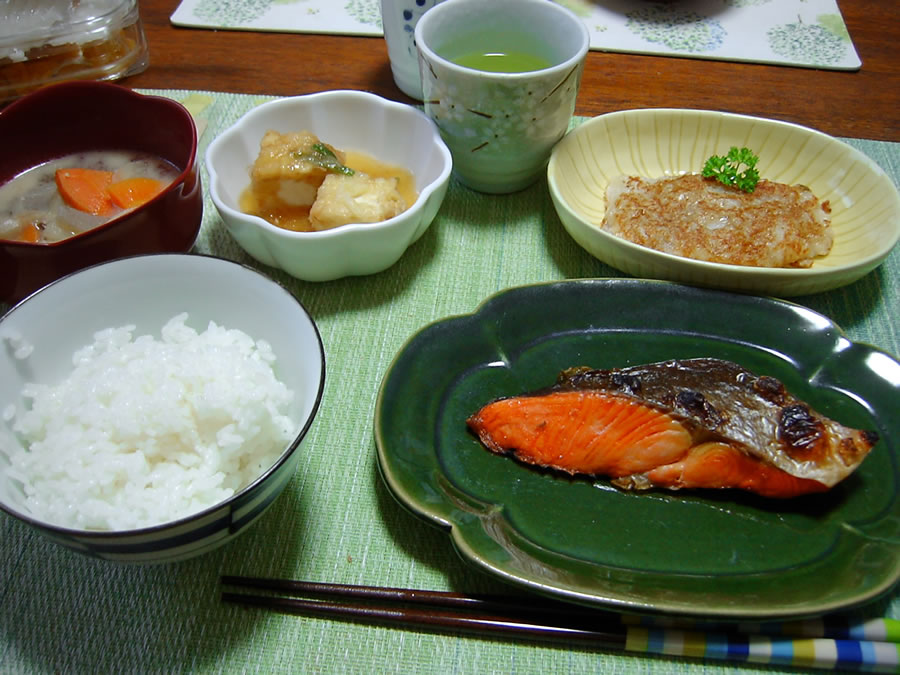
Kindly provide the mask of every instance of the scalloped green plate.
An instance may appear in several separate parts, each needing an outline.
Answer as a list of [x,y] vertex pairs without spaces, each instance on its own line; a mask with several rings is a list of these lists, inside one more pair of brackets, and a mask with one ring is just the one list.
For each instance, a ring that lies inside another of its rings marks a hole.
[[[900,502],[898,498],[900,364],[885,352],[851,341],[826,317],[789,302],[660,282],[623,279],[591,279],[524,286],[493,295],[472,314],[435,322],[414,335],[397,355],[381,385],[374,417],[378,465],[387,487],[402,505],[428,522],[448,530],[461,557],[506,581],[557,599],[611,609],[737,619],[800,617],[843,609],[875,599],[892,588],[900,576]],[[698,355],[728,359],[782,380],[791,392],[821,412],[849,425],[877,430],[881,438],[859,470],[826,494],[781,501],[767,500],[737,491],[620,492],[603,480],[573,479],[529,467],[486,451],[466,428],[465,418],[489,400],[552,384],[559,370],[576,365],[609,368]]]

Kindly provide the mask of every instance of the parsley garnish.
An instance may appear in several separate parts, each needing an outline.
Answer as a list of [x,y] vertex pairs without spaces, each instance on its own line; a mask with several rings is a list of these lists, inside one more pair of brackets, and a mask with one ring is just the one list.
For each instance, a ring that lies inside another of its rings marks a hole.
[[755,167],[759,158],[747,148],[731,147],[726,156],[711,156],[706,162],[702,170],[702,176],[710,178],[714,178],[726,186],[735,187],[748,193],[753,192],[759,180],[759,174]]

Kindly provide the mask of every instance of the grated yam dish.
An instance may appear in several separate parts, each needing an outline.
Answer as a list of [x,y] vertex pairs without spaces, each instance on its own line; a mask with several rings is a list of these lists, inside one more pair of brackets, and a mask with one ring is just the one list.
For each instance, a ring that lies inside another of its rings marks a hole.
[[601,228],[628,241],[669,254],[710,262],[762,267],[810,267],[817,257],[826,255],[832,247],[833,235],[830,223],[830,207],[827,201],[822,202],[805,186],[760,180],[753,193],[747,193],[694,173],[660,178],[620,176],[610,181],[606,195],[606,212]]

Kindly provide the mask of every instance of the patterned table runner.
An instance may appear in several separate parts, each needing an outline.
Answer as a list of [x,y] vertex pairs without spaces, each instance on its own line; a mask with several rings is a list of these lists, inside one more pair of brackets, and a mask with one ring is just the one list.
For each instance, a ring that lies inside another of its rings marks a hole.
[[[762,63],[841,70],[856,70],[862,65],[835,0],[682,0],[676,1],[614,0],[598,3],[587,0],[557,0],[585,20],[590,32],[592,50]],[[346,0],[340,3],[332,0],[183,0],[171,17],[172,23],[179,26],[201,28],[378,36],[382,35],[379,0]]]

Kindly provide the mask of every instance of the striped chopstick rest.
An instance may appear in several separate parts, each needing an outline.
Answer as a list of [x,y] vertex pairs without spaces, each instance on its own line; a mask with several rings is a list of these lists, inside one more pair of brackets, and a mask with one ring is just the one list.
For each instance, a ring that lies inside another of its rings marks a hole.
[[631,626],[627,628],[625,650],[650,654],[689,657],[752,663],[812,668],[860,670],[869,672],[900,673],[900,643],[871,640],[822,638],[792,638],[734,633],[729,634],[682,630],[669,628],[650,628]]
[[654,628],[737,633],[748,635],[776,636],[798,638],[825,638],[900,643],[900,620],[888,618],[857,620],[849,618],[833,617],[786,621],[744,622],[728,623],[700,620],[693,620],[679,617],[645,616],[624,614],[620,617],[623,625]]

